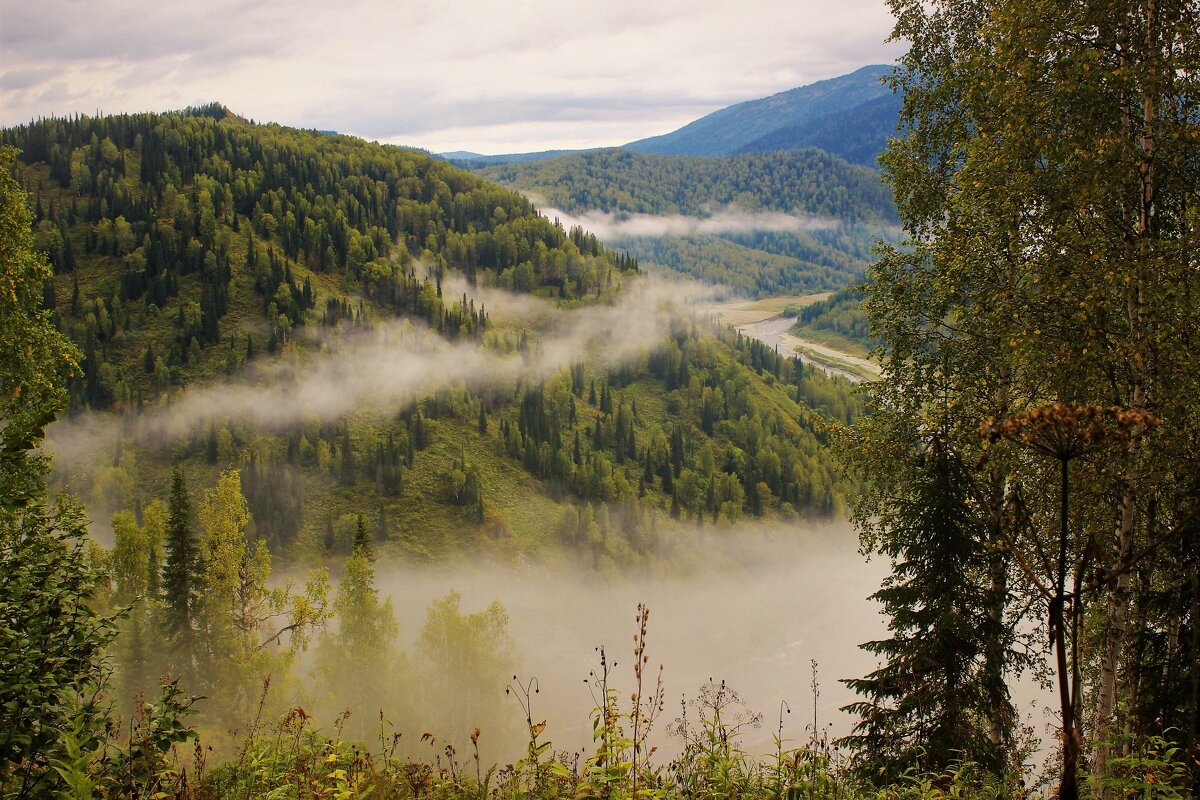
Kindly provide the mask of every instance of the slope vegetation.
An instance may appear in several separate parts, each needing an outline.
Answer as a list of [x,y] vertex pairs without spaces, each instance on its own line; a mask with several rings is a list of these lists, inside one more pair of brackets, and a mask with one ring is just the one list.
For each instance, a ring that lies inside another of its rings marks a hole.
[[[616,364],[586,354],[558,368],[479,379],[452,372],[446,360],[423,363],[429,377],[417,394],[342,408],[326,398],[306,413],[287,409],[306,401],[275,393],[250,403],[281,372],[313,376],[340,353],[353,353],[355,333],[385,333],[405,318],[379,363],[411,356],[422,328],[485,363],[533,363],[560,345],[553,327],[505,311],[523,295],[568,327],[580,310],[608,307],[636,282],[638,264],[580,229],[566,230],[536,214],[526,198],[419,152],[269,125],[250,125],[217,105],[180,113],[48,120],[3,132],[2,140],[24,150],[20,177],[34,197],[36,242],[57,273],[43,293],[59,327],[78,343],[85,356],[71,387],[73,416],[64,429],[91,435],[92,449],[63,454],[64,478],[89,498],[94,519],[165,496],[171,466],[182,463],[195,486],[211,486],[221,470],[237,466],[254,516],[254,536],[297,558],[345,552],[360,520],[388,547],[418,557],[441,557],[471,547],[506,553],[563,545],[600,565],[667,553],[685,521],[728,522],[747,514],[838,514],[851,487],[838,481],[820,441],[825,419],[851,420],[860,411],[848,388],[807,367],[695,321],[676,320]],[[324,394],[354,396],[352,375]]]

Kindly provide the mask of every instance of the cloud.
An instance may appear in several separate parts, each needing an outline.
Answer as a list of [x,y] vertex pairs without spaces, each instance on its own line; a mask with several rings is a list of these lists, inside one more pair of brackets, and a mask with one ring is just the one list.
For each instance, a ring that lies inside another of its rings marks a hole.
[[[475,390],[549,376],[586,357],[603,366],[618,366],[658,345],[667,333],[672,315],[683,314],[708,294],[702,287],[645,278],[631,282],[615,301],[562,312],[531,306],[530,312],[545,315],[534,332],[531,353],[501,356],[472,342],[451,342],[409,322],[383,323],[371,331],[321,338],[319,352],[263,363],[241,380],[190,388],[132,422],[109,414],[86,414],[56,423],[47,430],[46,448],[54,454],[56,469],[67,474],[98,462],[101,454],[112,452],[118,435],[132,436],[135,442],[161,445],[181,440],[208,424],[232,421],[259,430],[279,430],[313,417],[332,421],[364,406],[392,412],[445,387],[464,385]],[[496,290],[483,290],[480,294],[495,309]]]
[[838,220],[825,218],[774,212],[751,213],[732,208],[723,209],[705,217],[670,215],[629,214],[619,215],[593,210],[574,215],[552,208],[543,208],[542,213],[549,218],[560,220],[565,227],[581,226],[607,242],[641,238],[656,238],[668,236],[711,235],[762,232],[804,232],[838,228]]
[[[883,0],[850,0],[832,7],[816,0],[728,0],[706,4],[612,0],[572,4],[568,12],[549,0],[502,4],[473,0],[450,4],[357,0],[336,4],[305,0],[270,4],[220,0],[201,5],[140,0],[49,0],[40,3],[0,0],[0,44],[9,71],[42,75],[27,86],[0,87],[0,123],[12,124],[50,113],[167,110],[206,100],[219,100],[245,116],[299,126],[343,131],[435,150],[468,149],[484,152],[609,145],[669,130],[724,105],[769,94],[894,58],[900,46],[883,44],[892,24]],[[51,105],[33,89],[55,79],[71,87],[64,105]]]
[[47,68],[29,68],[9,70],[0,75],[0,90],[7,91],[14,91],[31,88],[44,83],[55,76],[54,70]]

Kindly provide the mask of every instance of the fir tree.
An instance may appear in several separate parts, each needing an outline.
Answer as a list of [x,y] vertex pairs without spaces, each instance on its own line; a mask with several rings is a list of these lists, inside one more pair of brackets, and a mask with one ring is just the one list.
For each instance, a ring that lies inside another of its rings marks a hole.
[[371,543],[367,532],[364,518],[362,514],[358,514],[356,520],[356,527],[353,539],[352,553],[362,553],[370,557],[371,555]]
[[191,502],[180,467],[176,467],[173,473],[166,530],[166,557],[162,578],[162,588],[165,605],[163,619],[167,637],[178,649],[179,667],[184,670],[192,666],[194,657],[194,619],[203,572],[199,543],[193,528]]
[[843,708],[860,717],[853,733],[840,741],[857,752],[857,769],[864,778],[889,782],[900,780],[909,768],[940,773],[966,757],[997,775],[1004,770],[1008,742],[993,739],[992,717],[1012,718],[1012,709],[1003,696],[1003,707],[993,708],[996,697],[981,666],[991,642],[990,598],[986,588],[986,527],[971,509],[965,468],[936,436],[919,457],[905,496],[882,524],[889,533],[880,548],[893,560],[893,573],[874,596],[889,619],[890,638],[866,643],[863,648],[884,659],[884,665],[864,678],[844,681],[864,699]]

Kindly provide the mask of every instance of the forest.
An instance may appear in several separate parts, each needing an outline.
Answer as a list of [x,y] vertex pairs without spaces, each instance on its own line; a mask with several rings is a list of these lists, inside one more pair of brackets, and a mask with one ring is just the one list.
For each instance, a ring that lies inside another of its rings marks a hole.
[[[880,242],[859,305],[884,375],[861,392],[654,296],[635,258],[538,215],[525,198],[415,151],[244,121],[217,105],[177,113],[48,119],[3,131],[0,210],[0,787],[6,797],[801,798],[1193,798],[1200,786],[1200,275],[1195,247],[1200,180],[1200,18],[1193,2],[892,0],[896,39],[908,43],[890,81],[903,95],[900,132],[880,159],[904,238]],[[597,648],[585,681],[595,706],[579,713],[590,744],[572,751],[544,720],[537,681],[517,674],[504,606],[467,610],[454,592],[434,601],[407,649],[381,578],[388,559],[563,551],[587,570],[677,569],[669,542],[751,517],[791,525],[846,515],[889,574],[872,591],[888,630],[863,646],[877,667],[840,678],[855,694],[852,732],[832,741],[817,724],[818,667],[793,679],[811,690],[814,716],[805,741],[785,735],[785,703],[766,753],[746,744],[765,719],[717,676],[670,717],[649,608],[639,605],[621,652]],[[1053,692],[1053,734],[1042,756],[1013,699],[1014,682],[1032,675]],[[849,293],[833,296],[801,323],[861,335]],[[92,537],[87,516],[109,510],[111,545]],[[360,409],[356,382],[397,397]],[[510,760],[486,749],[505,730],[519,742]],[[451,381],[413,382],[425,356]],[[494,718],[481,699],[504,693],[513,714]],[[610,358],[576,341],[598,328]],[[678,745],[670,756],[657,751],[661,733]],[[488,381],[460,377],[487,363]],[[331,375],[337,391],[308,392]]]
[[797,308],[784,309],[786,315],[795,317],[796,321],[793,331],[797,335],[838,344],[852,353],[855,349],[870,349],[879,343],[871,334],[869,320],[861,305],[866,295],[859,289],[843,289],[822,300]]
[[[749,297],[800,293],[841,288],[864,277],[877,238],[894,238],[895,210],[876,170],[847,163],[824,151],[811,148],[765,153],[716,157],[646,155],[613,148],[524,163],[472,166],[478,174],[542,199],[556,209],[590,216],[594,211],[618,221],[643,219],[638,215],[703,220],[719,228],[724,215],[731,216],[726,229],[679,234],[670,232],[646,233],[616,227],[605,239],[651,267],[677,272]],[[800,216],[781,230],[779,220],[761,220],[754,215],[767,211]]]
[[887,188],[879,183],[875,170],[851,164],[815,148],[725,157],[679,156],[655,156],[614,149],[586,152],[526,163],[494,165],[479,169],[479,174],[505,185],[539,193],[550,206],[569,211],[588,209],[618,213],[703,215],[731,205],[748,212],[766,210],[834,218],[848,222],[894,222],[896,218]]
[[[3,134],[23,148],[21,178],[33,196],[34,242],[56,273],[44,284],[42,305],[83,354],[80,373],[67,378],[72,417],[109,410],[133,424],[200,387],[247,373],[261,361],[319,358],[312,339],[384,330],[396,315],[423,321],[445,340],[475,344],[496,356],[530,358],[551,334],[532,321],[495,319],[486,304],[466,296],[485,289],[521,291],[569,307],[608,302],[637,271],[636,260],[606,248],[582,229],[565,230],[535,213],[527,201],[422,154],[309,132],[246,124],[218,106],[173,115],[44,120]],[[356,516],[367,513],[381,540],[415,556],[449,552],[487,530],[542,545],[565,538],[603,561],[653,556],[652,517],[733,519],[771,509],[824,517],[843,508],[849,488],[835,479],[820,420],[850,421],[862,405],[849,392],[810,368],[693,320],[663,334],[663,348],[612,368],[580,359],[557,373],[482,387],[449,384],[390,413],[298,416],[280,430],[217,417],[199,420],[166,448],[126,430],[69,477],[98,512],[134,511],[167,491],[172,463],[188,463],[211,484],[223,468],[239,467],[260,539],[312,555],[347,553]],[[559,530],[573,502],[621,506],[626,535],[605,544]],[[460,298],[443,292],[443,279],[457,281]]]

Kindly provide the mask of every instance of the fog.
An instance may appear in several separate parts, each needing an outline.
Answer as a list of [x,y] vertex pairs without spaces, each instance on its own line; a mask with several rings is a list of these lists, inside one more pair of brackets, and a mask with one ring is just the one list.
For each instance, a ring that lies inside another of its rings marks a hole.
[[[751,754],[769,754],[782,702],[793,710],[784,714],[784,736],[795,746],[807,741],[812,723],[811,660],[818,661],[819,696],[815,707],[820,728],[836,736],[849,732],[851,720],[837,709],[855,697],[836,679],[863,675],[875,668],[875,659],[857,646],[885,632],[876,603],[867,599],[887,572],[885,563],[865,561],[857,551],[857,537],[847,524],[800,527],[777,525],[687,532],[694,569],[673,569],[668,573],[635,571],[617,575],[546,563],[510,565],[450,564],[415,567],[393,564],[377,564],[377,586],[392,599],[407,652],[418,635],[428,604],[454,590],[461,592],[463,612],[480,610],[498,598],[510,615],[509,631],[517,647],[520,681],[535,678],[541,691],[534,697],[533,719],[548,721],[546,735],[558,750],[592,750],[590,715],[594,703],[585,680],[598,665],[597,647],[604,646],[615,666],[612,682],[626,712],[633,687],[632,652],[638,602],[650,607],[648,638],[649,684],[662,664],[667,703],[651,741],[666,759],[679,745],[665,730],[680,714],[680,698],[694,698],[706,680],[725,681],[740,694],[747,708],[764,714],[761,729],[749,731],[743,743]],[[495,732],[485,731],[481,744],[490,744],[489,757],[513,758],[517,741],[498,746]],[[524,715],[513,696],[498,695],[494,702],[518,726]],[[464,745],[469,731],[431,731]],[[410,741],[411,755],[422,752]]]
[[565,227],[581,226],[604,241],[672,236],[735,234],[762,232],[792,233],[836,229],[840,223],[835,219],[778,212],[748,212],[729,207],[706,216],[627,214],[620,215],[594,210],[573,214],[553,208],[543,208],[542,213],[550,219],[558,218]]
[[[509,613],[508,631],[515,646],[517,686],[535,682],[531,719],[548,723],[541,741],[551,741],[555,750],[593,753],[591,714],[596,702],[588,677],[600,668],[597,648],[605,648],[620,710],[628,714],[635,685],[632,665],[638,603],[649,607],[647,692],[651,691],[661,664],[666,703],[648,743],[658,748],[657,764],[676,755],[682,742],[667,729],[707,681],[724,682],[740,695],[746,711],[762,714],[761,726],[743,731],[742,746],[751,756],[768,757],[774,752],[773,738],[782,720],[785,749],[809,743],[815,714],[820,735],[831,740],[850,733],[855,719],[839,709],[858,698],[840,679],[865,676],[880,665],[860,644],[886,636],[886,619],[870,598],[891,569],[886,559],[864,559],[854,531],[847,523],[772,523],[699,530],[683,527],[677,532],[688,547],[678,560],[659,564],[658,569],[604,573],[559,562],[481,563],[476,561],[416,566],[389,562],[376,564],[376,587],[390,599],[400,625],[400,647],[412,655],[429,605],[453,590],[460,593],[463,614],[480,611],[497,599]],[[400,755],[428,758],[430,749],[419,737],[425,731],[467,753],[470,728],[487,719],[480,743],[484,763],[505,763],[521,756],[525,745],[524,713],[515,696],[499,688],[514,683],[506,672],[488,701],[473,701],[473,717],[452,706],[471,689],[451,686],[442,717],[465,720],[457,731],[429,714],[395,722],[405,733]],[[1053,740],[1052,694],[1029,675],[1010,684],[1017,710],[1043,744],[1034,754],[1033,767],[1043,764]],[[815,660],[818,689],[815,704],[811,684]],[[356,710],[377,721],[378,707]]]
[[312,335],[315,346],[306,352],[295,351],[269,363],[255,363],[236,379],[187,389],[137,418],[87,413],[57,422],[48,428],[46,446],[54,454],[56,468],[66,472],[96,464],[113,453],[118,433],[133,437],[136,443],[168,444],[193,434],[200,427],[230,421],[263,430],[277,430],[316,417],[329,421],[366,406],[383,412],[396,411],[443,388],[463,385],[475,390],[548,376],[584,358],[602,367],[615,367],[641,356],[667,336],[672,316],[689,314],[693,304],[707,295],[708,289],[659,279],[645,278],[630,281],[615,301],[560,312],[544,301],[529,300],[523,305],[510,303],[508,294],[495,289],[474,289],[474,296],[518,316],[525,310],[533,343],[529,353],[498,354],[472,341],[451,341],[409,321],[387,321],[365,331]]

